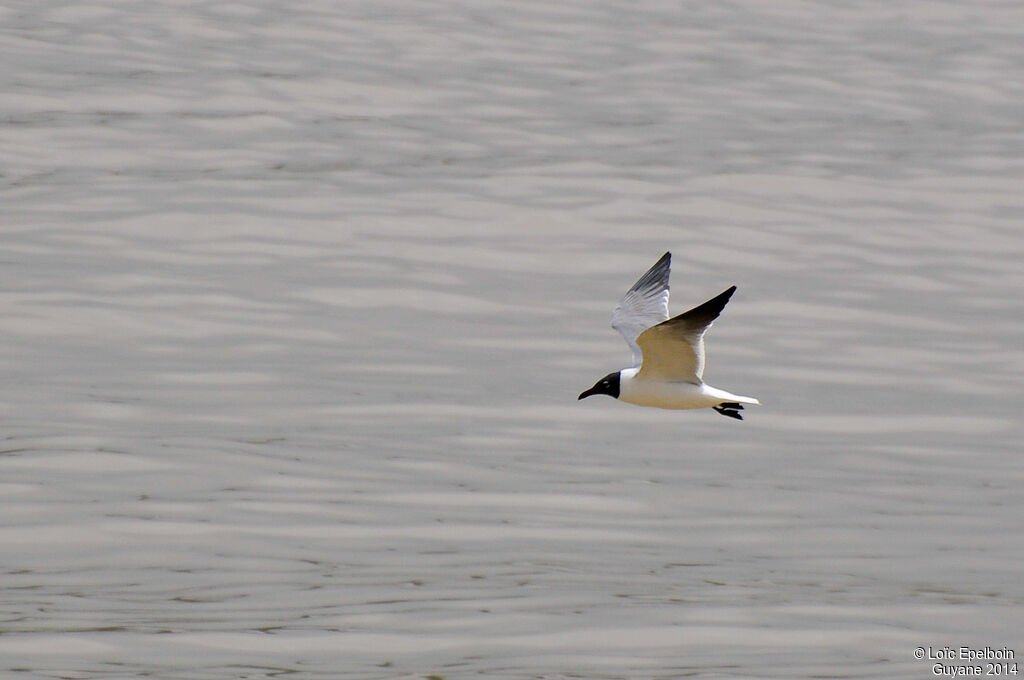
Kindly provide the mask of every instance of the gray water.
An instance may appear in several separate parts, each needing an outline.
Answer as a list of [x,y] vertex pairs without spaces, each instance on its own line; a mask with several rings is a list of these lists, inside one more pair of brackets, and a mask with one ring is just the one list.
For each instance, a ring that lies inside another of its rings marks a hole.
[[[661,678],[936,677],[914,648],[1007,647],[1024,656],[1022,381],[1024,374],[1024,12],[1018,2],[795,3],[541,2],[62,2],[24,0],[0,8],[3,107],[0,117],[0,559],[0,675],[6,678]],[[708,337],[708,381],[764,402],[741,423],[706,412],[666,412],[576,395],[630,356],[607,322],[619,295],[667,249],[675,253],[672,310],[678,313],[736,283],[740,289]]]

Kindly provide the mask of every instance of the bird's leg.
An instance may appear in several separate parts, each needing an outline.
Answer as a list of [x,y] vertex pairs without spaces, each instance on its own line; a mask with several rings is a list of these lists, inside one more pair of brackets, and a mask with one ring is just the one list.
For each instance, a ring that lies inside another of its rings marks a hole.
[[739,420],[743,420],[742,415],[738,412],[744,408],[741,404],[732,402],[725,402],[718,405],[711,407],[720,414]]

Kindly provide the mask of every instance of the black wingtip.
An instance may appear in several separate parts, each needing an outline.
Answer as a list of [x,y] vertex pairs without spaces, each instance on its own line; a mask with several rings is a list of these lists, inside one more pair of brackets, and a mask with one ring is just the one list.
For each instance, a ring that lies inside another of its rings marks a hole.
[[656,287],[660,290],[669,288],[669,283],[671,252],[666,252],[653,266],[638,279],[630,289],[632,291],[640,291]]
[[718,295],[702,304],[670,320],[677,323],[683,320],[694,322],[704,322],[709,324],[717,318],[729,301],[737,286],[733,286]]
[[656,271],[666,267],[670,266],[671,262],[671,251],[666,251],[656,262],[650,269],[649,271]]
[[721,293],[710,301],[721,305],[719,311],[728,303],[737,288],[735,284]]

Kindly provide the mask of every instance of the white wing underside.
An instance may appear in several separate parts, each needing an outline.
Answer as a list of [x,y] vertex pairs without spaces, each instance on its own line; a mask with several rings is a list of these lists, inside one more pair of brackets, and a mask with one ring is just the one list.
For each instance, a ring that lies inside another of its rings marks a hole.
[[639,336],[652,327],[669,319],[668,310],[669,292],[670,254],[666,253],[657,263],[636,282],[624,296],[612,315],[612,327],[622,335],[631,349],[634,367],[640,367],[644,360],[644,354],[638,342]]

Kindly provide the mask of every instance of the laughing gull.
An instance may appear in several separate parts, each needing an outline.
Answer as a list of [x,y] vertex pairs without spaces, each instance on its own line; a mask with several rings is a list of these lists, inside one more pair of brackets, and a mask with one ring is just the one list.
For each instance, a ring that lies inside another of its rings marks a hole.
[[612,327],[621,333],[632,350],[633,366],[607,375],[590,388],[579,395],[578,399],[604,394],[632,404],[670,409],[712,408],[722,415],[741,420],[742,404],[761,404],[756,398],[737,395],[707,385],[702,379],[705,361],[704,334],[721,312],[735,290],[735,285],[708,301],[669,320],[668,308],[671,253],[667,252],[627,292],[613,313]]

